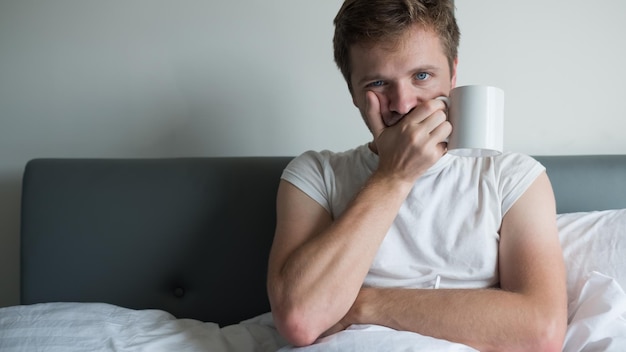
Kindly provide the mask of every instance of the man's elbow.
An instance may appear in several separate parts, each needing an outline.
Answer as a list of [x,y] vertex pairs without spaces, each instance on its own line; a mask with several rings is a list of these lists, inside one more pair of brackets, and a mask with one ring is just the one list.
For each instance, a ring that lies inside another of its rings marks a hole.
[[526,320],[523,326],[519,326],[510,332],[516,331],[512,334],[505,337],[494,344],[486,345],[475,344],[475,348],[481,351],[526,351],[549,352],[561,352],[564,342],[566,326],[566,320],[555,317],[543,316],[539,316],[535,319]]
[[555,352],[561,352],[564,342],[566,327],[566,320],[555,316],[553,317],[547,317],[538,322],[534,327],[534,337],[531,345],[533,345],[532,350],[536,351]]
[[315,328],[311,323],[311,319],[307,319],[306,314],[300,314],[293,310],[283,313],[273,310],[272,313],[276,327],[280,334],[291,344],[297,347],[307,346],[313,344],[320,335]]

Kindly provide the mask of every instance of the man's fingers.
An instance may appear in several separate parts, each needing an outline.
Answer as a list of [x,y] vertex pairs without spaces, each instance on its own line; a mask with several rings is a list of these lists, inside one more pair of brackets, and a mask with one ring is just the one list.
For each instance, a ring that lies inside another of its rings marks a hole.
[[402,118],[403,123],[412,124],[420,124],[427,123],[432,117],[441,113],[447,119],[447,106],[445,101],[441,99],[437,98],[437,99],[430,100],[418,105],[410,112]]
[[430,133],[433,138],[438,141],[444,141],[448,139],[452,131],[452,126],[449,121],[444,120],[436,126],[435,127]]
[[378,98],[374,92],[368,91],[366,93],[366,110],[364,116],[367,124],[376,139],[382,133],[385,128],[380,108],[380,103]]
[[447,120],[447,116],[445,112],[440,110],[437,110],[431,115],[422,121],[421,124],[431,133],[442,124],[445,123],[449,123]]

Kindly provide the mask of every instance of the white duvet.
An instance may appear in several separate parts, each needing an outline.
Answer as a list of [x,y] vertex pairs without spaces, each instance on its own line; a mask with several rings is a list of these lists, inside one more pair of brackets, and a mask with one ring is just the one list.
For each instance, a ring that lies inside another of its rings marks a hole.
[[[169,313],[158,310],[133,310],[100,303],[46,303],[34,305],[0,308],[0,352],[44,351],[48,352],[95,351],[181,351],[241,352],[254,351],[350,352],[387,351],[475,351],[470,347],[409,332],[402,332],[375,325],[355,325],[337,334],[321,339],[309,347],[295,348],[289,347],[276,331],[269,312],[238,324],[220,328],[217,324],[188,319],[177,319]],[[613,211],[567,214],[559,216],[558,222],[568,274],[568,327],[563,350],[567,352],[590,351],[626,351],[626,295],[623,289],[626,285],[626,209]]]
[[[177,319],[167,312],[156,310],[133,310],[102,303],[47,303],[27,306],[0,308],[0,352],[45,351],[53,352],[90,351],[182,351],[243,352],[252,351],[267,352],[271,351],[334,352],[423,351],[476,351],[470,347],[413,333],[397,331],[376,325],[355,325],[344,331],[322,339],[309,347],[295,348],[287,346],[274,327],[270,314],[265,314],[238,324],[220,328],[217,324],[188,319]],[[580,289],[581,295],[571,308],[570,321],[563,351],[626,351],[626,294],[614,279],[594,272]]]
[[0,309],[0,352],[33,351],[65,352],[80,351],[186,351],[219,351],[275,351],[285,344],[274,328],[269,313],[242,323],[221,328],[217,324],[188,319],[177,319],[169,313],[159,310],[133,310],[102,303],[47,303],[27,306],[17,306]]

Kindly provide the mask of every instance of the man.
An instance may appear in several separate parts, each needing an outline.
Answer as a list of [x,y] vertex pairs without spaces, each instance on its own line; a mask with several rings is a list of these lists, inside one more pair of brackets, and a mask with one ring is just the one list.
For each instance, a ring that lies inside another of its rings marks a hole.
[[277,197],[277,226],[269,263],[268,291],[276,326],[283,336],[295,346],[305,346],[354,324],[374,324],[465,344],[482,351],[560,351],[566,328],[567,303],[563,260],[557,233],[554,196],[544,168],[528,156],[510,153],[488,158],[457,157],[446,154],[446,140],[453,128],[446,119],[446,105],[436,97],[447,95],[455,85],[459,34],[451,1],[415,0],[346,0],[335,19],[335,59],[344,76],[353,100],[374,138],[370,143],[342,153],[308,152],[293,160],[283,174]]

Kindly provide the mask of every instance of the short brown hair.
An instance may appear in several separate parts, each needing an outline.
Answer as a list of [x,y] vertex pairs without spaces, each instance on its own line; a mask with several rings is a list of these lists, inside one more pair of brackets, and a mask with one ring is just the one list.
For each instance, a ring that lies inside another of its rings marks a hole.
[[333,41],[335,61],[346,81],[351,92],[352,92],[351,80],[350,47],[357,43],[375,43],[385,41],[392,41],[399,37],[408,27],[418,24],[435,31],[439,37],[452,72],[453,61],[457,58],[460,32],[454,16],[454,5],[452,0],[345,0],[334,20],[335,32]]

